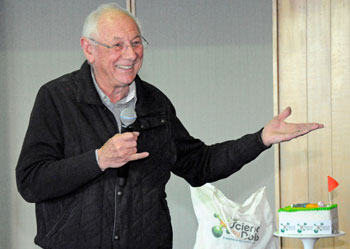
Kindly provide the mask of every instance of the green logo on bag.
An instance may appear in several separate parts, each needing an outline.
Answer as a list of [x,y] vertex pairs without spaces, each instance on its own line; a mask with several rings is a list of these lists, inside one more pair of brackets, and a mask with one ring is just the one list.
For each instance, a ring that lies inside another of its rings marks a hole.
[[[220,225],[214,226],[212,227],[212,231],[213,235],[217,238],[220,238],[224,233],[224,229],[228,235],[230,234],[234,236],[236,240],[248,241],[253,243],[259,240],[258,231],[259,233],[260,226],[256,226],[248,223],[249,222],[244,222],[233,219],[228,220],[228,224],[227,224],[221,219],[219,215],[215,213],[214,217],[220,220]],[[224,238],[229,239],[229,238],[224,236]]]
[[213,235],[217,238],[221,237],[223,234],[223,229],[225,228],[227,234],[229,234],[229,231],[226,224],[225,223],[220,217],[219,215],[215,213],[214,216],[214,217],[219,219],[220,223],[220,225],[212,227],[212,231]]

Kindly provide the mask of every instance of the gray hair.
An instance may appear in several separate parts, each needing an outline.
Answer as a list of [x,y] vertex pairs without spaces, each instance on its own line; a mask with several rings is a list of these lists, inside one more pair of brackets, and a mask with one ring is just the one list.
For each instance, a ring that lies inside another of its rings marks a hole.
[[99,6],[97,9],[92,11],[86,18],[83,27],[82,32],[82,36],[88,38],[93,34],[94,34],[98,35],[97,24],[101,17],[106,13],[113,11],[120,12],[130,17],[136,24],[138,28],[139,32],[141,32],[141,27],[139,22],[135,16],[127,10],[123,8],[119,5],[116,3],[107,3]]

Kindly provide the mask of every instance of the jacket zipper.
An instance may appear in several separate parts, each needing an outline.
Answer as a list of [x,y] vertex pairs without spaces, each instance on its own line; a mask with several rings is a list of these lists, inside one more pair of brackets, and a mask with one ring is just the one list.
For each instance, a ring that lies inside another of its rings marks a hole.
[[114,220],[113,229],[112,242],[115,238],[116,234],[116,227],[117,211],[117,185],[118,185],[116,181],[114,191]]

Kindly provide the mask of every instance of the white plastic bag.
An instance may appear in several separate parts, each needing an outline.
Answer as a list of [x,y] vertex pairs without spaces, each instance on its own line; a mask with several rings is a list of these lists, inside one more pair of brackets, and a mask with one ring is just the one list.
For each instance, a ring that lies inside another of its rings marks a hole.
[[277,238],[272,237],[275,227],[272,213],[265,194],[265,187],[259,189],[253,194],[242,204],[236,203],[226,198],[222,192],[210,183],[198,188],[191,188],[191,195],[195,213],[199,224],[194,249],[252,249],[275,249],[279,248]]

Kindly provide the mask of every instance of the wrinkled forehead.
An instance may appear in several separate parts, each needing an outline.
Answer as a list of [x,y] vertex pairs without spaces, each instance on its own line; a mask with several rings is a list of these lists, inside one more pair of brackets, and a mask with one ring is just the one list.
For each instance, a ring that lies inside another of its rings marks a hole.
[[114,40],[116,36],[121,39],[126,39],[130,40],[137,36],[141,36],[140,31],[135,21],[129,16],[122,12],[116,11],[110,11],[103,14],[100,18],[97,25],[97,30],[99,38],[106,40]]

